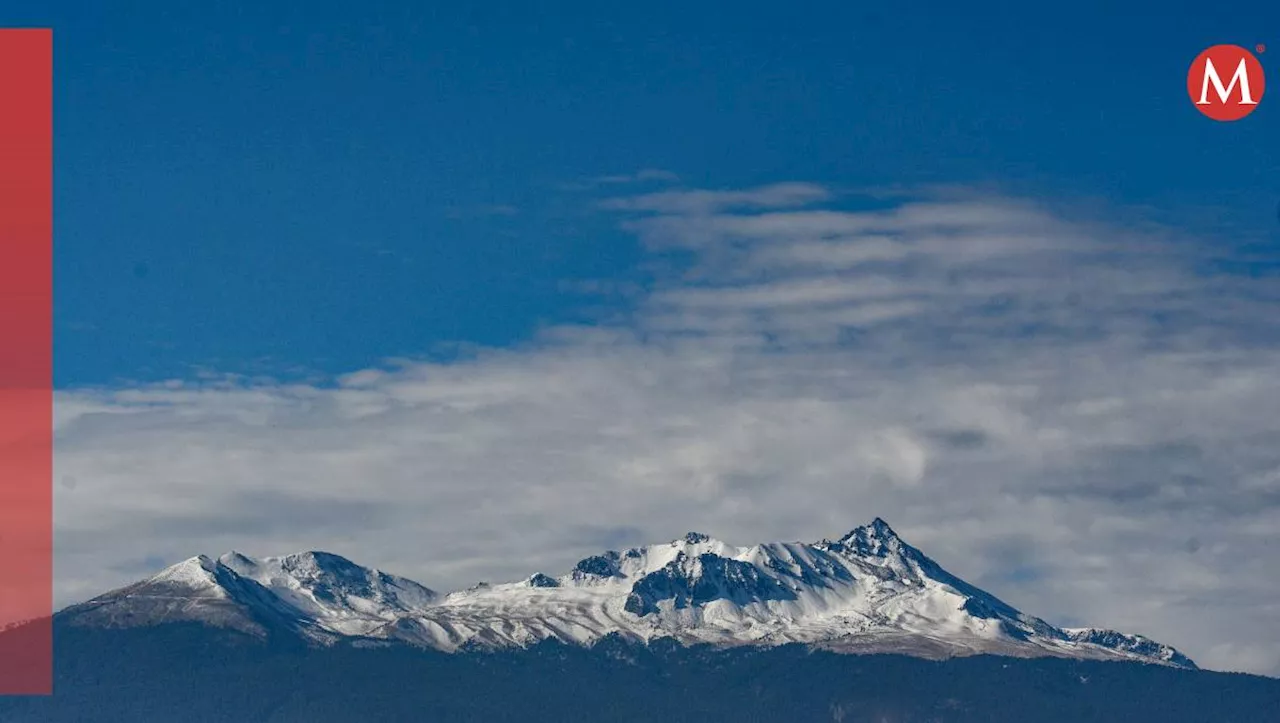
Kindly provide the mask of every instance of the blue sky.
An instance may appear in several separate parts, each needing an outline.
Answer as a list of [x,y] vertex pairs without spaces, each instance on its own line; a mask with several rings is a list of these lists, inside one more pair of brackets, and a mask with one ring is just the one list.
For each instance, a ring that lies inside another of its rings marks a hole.
[[649,3],[632,8],[572,2],[545,9],[522,4],[340,3],[203,5],[136,3],[58,3],[28,14],[6,12],[8,24],[51,24],[57,32],[56,380],[59,387],[190,376],[194,368],[286,374],[301,368],[336,374],[394,356],[440,353],[440,343],[509,344],[600,302],[569,293],[565,282],[622,277],[644,282],[640,248],[591,207],[590,198],[617,189],[569,190],[586,179],[662,168],[690,187],[740,188],[789,179],[854,187],[926,183],[990,184],[1021,195],[1102,198],[1182,223],[1234,224],[1274,241],[1280,192],[1276,111],[1267,103],[1244,123],[1210,123],[1188,105],[1183,88],[1185,67],[1209,43],[1280,43],[1280,12],[1263,2],[1229,13],[1178,2],[1155,13],[1145,7],[921,4],[867,10],[854,3],[700,5]]
[[1205,666],[1279,674],[1280,380],[1280,274],[1280,101],[1274,89],[1248,119],[1225,125],[1200,116],[1185,97],[1189,63],[1211,43],[1270,44],[1261,61],[1280,78],[1280,9],[1262,4],[1227,11],[1195,5],[954,6],[762,5],[452,5],[314,2],[303,4],[58,3],[4,22],[56,28],[55,372],[57,599],[70,603],[197,553],[331,550],[443,589],[566,569],[586,554],[704,531],[734,544],[832,537],[879,516],[954,572],[1051,623],[1110,626],[1172,643]]

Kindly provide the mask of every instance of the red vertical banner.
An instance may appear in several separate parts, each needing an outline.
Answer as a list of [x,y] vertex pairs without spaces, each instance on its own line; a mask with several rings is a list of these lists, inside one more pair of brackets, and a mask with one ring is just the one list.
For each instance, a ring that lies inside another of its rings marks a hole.
[[52,690],[52,40],[49,29],[0,29],[0,695],[48,695]]

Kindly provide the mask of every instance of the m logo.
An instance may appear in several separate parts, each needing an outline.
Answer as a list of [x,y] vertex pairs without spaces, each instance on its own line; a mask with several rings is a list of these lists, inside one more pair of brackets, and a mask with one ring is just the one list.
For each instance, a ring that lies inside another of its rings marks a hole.
[[1201,52],[1192,64],[1188,73],[1187,87],[1191,102],[1205,115],[1217,121],[1233,121],[1243,118],[1256,108],[1265,90],[1265,79],[1262,65],[1248,49],[1234,45],[1215,45]]

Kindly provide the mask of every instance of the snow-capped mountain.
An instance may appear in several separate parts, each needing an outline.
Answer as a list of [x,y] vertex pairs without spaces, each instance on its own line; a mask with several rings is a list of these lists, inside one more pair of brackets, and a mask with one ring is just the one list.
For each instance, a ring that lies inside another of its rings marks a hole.
[[588,556],[559,578],[537,573],[520,582],[476,587],[442,596],[410,580],[363,567],[330,553],[310,552],[278,558],[255,559],[233,552],[216,559],[200,556],[179,563],[153,577],[64,610],[58,617],[70,625],[134,627],[189,620],[259,635],[286,632],[320,644],[343,639],[398,641],[447,651],[524,646],[547,639],[587,646],[609,635],[640,642],[670,637],[682,643],[727,646],[801,643],[844,652],[888,652],[939,658],[984,653],[1131,660],[1194,668],[1192,661],[1175,649],[1140,636],[1099,629],[1061,629],[1026,614],[954,576],[898,536],[884,521],[877,519],[835,541],[772,543],[738,548],[695,532],[671,542]]

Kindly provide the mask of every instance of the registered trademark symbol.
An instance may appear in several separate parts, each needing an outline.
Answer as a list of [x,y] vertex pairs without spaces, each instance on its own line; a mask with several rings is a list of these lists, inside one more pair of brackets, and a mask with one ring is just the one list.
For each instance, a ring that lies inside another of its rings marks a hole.
[[1266,45],[1261,43],[1260,43],[1255,46],[1256,53],[1264,53],[1266,49]]

